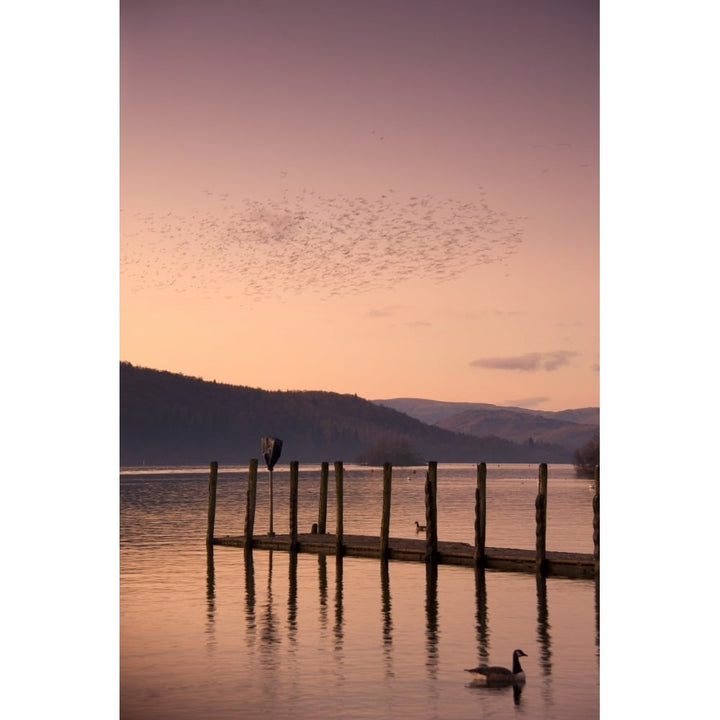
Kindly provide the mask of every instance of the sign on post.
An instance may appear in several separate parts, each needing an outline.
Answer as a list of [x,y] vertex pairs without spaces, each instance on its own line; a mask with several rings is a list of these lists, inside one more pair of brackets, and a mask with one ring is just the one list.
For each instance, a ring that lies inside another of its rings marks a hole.
[[270,497],[269,536],[274,536],[273,523],[273,469],[281,454],[283,444],[281,439],[272,437],[263,437],[261,440],[261,450],[269,471],[270,479],[269,487]]

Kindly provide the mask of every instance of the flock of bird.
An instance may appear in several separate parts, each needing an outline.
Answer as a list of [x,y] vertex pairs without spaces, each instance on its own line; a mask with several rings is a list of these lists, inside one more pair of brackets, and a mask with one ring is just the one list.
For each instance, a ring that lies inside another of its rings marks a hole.
[[472,267],[505,260],[516,251],[523,237],[522,220],[491,209],[484,200],[464,201],[430,195],[401,197],[391,189],[375,197],[326,196],[305,190],[292,196],[285,190],[279,200],[231,199],[229,195],[206,192],[196,209],[184,212],[122,211],[120,260],[122,285],[128,293],[160,288],[179,292],[215,294],[255,301],[310,293],[325,298],[390,287],[410,279],[443,283]]

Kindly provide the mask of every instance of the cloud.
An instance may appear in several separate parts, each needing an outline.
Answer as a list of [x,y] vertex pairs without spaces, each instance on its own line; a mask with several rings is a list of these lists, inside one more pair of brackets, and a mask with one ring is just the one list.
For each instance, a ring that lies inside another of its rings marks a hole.
[[509,370],[516,370],[528,372],[533,372],[541,370],[553,371],[567,364],[577,353],[570,351],[560,350],[544,353],[535,352],[517,356],[482,358],[470,362],[470,367],[479,367],[488,369]]

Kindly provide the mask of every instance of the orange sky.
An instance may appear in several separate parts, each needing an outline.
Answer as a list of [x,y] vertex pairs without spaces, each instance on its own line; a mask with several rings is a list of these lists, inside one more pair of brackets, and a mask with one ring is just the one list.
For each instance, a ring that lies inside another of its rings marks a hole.
[[599,405],[598,3],[557,0],[507,3],[497,0],[399,3],[187,2],[123,0],[121,4],[120,110],[121,136],[120,355],[135,364],[264,389],[330,390],[369,398],[418,397],[449,401],[473,401],[551,410]]

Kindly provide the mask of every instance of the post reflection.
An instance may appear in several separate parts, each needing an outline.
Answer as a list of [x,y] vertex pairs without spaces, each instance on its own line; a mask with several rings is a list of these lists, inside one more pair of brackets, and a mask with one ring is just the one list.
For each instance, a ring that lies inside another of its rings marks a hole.
[[594,593],[595,597],[595,644],[597,648],[599,648],[600,642],[600,581],[598,576],[595,581]]
[[344,630],[343,625],[344,621],[343,616],[343,556],[339,553],[336,557],[336,581],[335,604],[335,622],[334,627],[335,649],[338,654],[341,654],[343,645]]
[[[282,644],[297,645],[303,637],[299,621],[301,611],[299,591],[300,562],[312,562],[299,557],[297,552],[288,552],[288,595],[278,600],[273,593],[274,551],[263,551],[263,570],[267,562],[267,593],[257,592],[252,550],[245,553],[245,610],[248,646],[257,646],[260,650],[264,667],[279,668]],[[331,622],[327,555],[319,554],[317,558],[317,573],[320,625],[326,631],[320,636],[331,645],[334,657],[333,670],[342,680],[347,669],[344,659],[346,626],[344,587],[344,557],[335,555],[334,615]],[[535,653],[528,647],[530,670],[534,664],[540,671],[540,691],[547,702],[551,702],[553,693],[552,676],[554,667],[552,627],[549,618],[547,577],[543,573],[536,573],[536,612]],[[425,567],[426,590],[425,599],[425,662],[429,679],[437,679],[440,667],[439,588],[439,567],[438,563],[426,562]],[[488,571],[482,567],[473,568],[475,586],[474,631],[478,665],[491,665],[492,647],[488,591]],[[380,629],[383,670],[386,678],[394,677],[394,655],[397,629],[393,622],[393,600],[390,584],[390,562],[380,560]],[[214,647],[214,636],[217,630],[216,591],[213,551],[209,548],[207,554],[206,608],[208,648]],[[595,613],[596,629],[599,634],[599,584],[595,583]],[[512,693],[514,702],[521,703],[523,687],[514,687]],[[349,609],[354,612],[357,599],[353,595]],[[287,601],[287,617],[283,606]]]
[[431,562],[426,562],[426,601],[425,605],[426,613],[426,637],[427,659],[428,672],[431,678],[437,677],[439,651],[438,650],[438,611],[437,590],[438,568],[437,563]]
[[551,703],[551,690],[552,658],[550,629],[547,599],[547,581],[544,573],[536,573],[537,601],[537,640],[540,651],[540,662],[543,680],[542,693],[545,703]]
[[536,576],[537,600],[537,639],[540,649],[540,662],[544,677],[552,674],[552,658],[550,629],[547,599],[547,584],[545,575],[539,572]]
[[289,583],[288,596],[288,634],[290,642],[295,643],[297,639],[297,574],[298,554],[296,550],[289,553],[289,562],[288,579]]
[[256,602],[255,591],[254,562],[252,548],[246,548],[244,555],[245,577],[245,594],[246,620],[248,632],[248,639],[253,642],[256,634],[256,625],[255,606]]
[[206,616],[207,620],[206,625],[206,632],[208,636],[207,645],[209,650],[215,647],[215,615],[216,607],[215,584],[214,557],[214,548],[212,544],[208,542],[207,546],[206,565],[206,591],[207,607]]
[[268,566],[267,599],[265,610],[262,620],[261,633],[261,649],[263,653],[265,667],[277,668],[277,659],[274,651],[276,644],[280,642],[278,631],[278,620],[275,611],[272,589],[273,563],[273,550],[268,550]]
[[476,621],[476,636],[478,648],[479,665],[489,664],[489,637],[487,603],[487,595],[485,571],[484,567],[480,566],[475,568]]
[[318,554],[318,573],[319,593],[320,615],[320,624],[323,629],[327,628],[328,589],[327,574],[327,556],[324,554]]
[[385,669],[387,677],[393,677],[392,666],[392,653],[393,631],[391,608],[391,601],[389,571],[389,562],[384,558],[380,563],[381,569],[381,582],[382,614],[383,622],[382,626],[383,648],[383,652],[385,660]]

